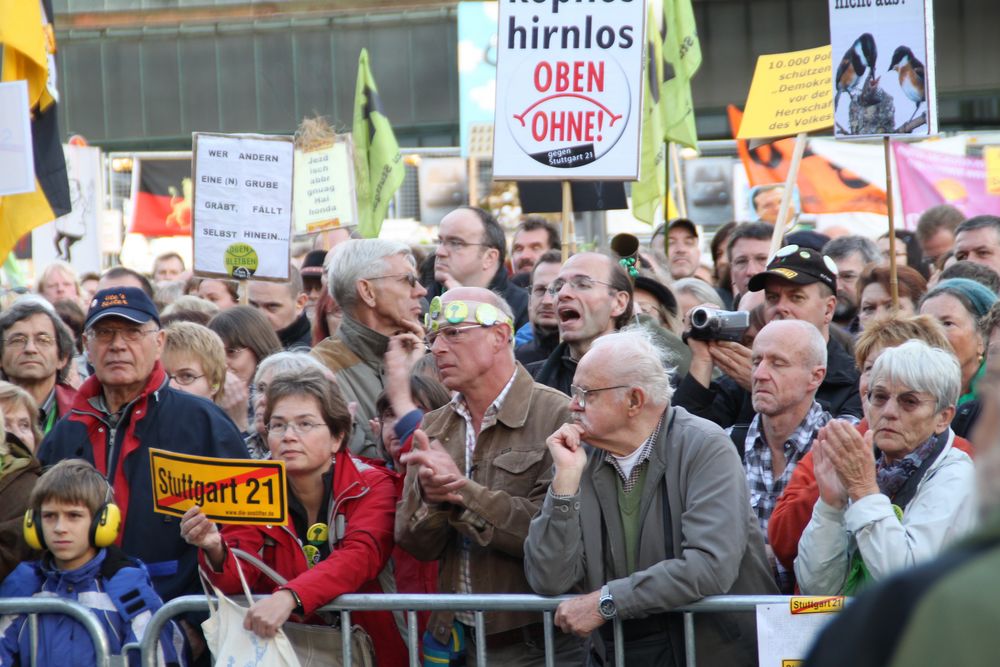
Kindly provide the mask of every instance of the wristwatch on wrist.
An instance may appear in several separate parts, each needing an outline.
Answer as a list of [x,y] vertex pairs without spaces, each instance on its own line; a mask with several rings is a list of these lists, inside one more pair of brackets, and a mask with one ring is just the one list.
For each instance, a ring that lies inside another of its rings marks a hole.
[[300,614],[300,615],[304,613],[304,609],[300,598],[298,594],[293,590],[289,588],[282,588],[279,589],[288,592],[292,595],[293,599],[297,606],[293,609],[293,613]]
[[598,611],[601,617],[605,620],[610,620],[616,617],[617,611],[615,602],[606,583],[600,590],[600,596],[598,606]]

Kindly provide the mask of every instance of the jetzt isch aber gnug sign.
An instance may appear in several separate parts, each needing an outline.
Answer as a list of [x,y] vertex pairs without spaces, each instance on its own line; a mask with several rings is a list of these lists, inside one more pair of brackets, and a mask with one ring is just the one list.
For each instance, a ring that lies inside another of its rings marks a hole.
[[496,179],[548,179],[555,180],[608,179],[634,180],[638,178],[645,3],[640,0],[603,0],[588,2],[500,0],[499,15],[493,172]]

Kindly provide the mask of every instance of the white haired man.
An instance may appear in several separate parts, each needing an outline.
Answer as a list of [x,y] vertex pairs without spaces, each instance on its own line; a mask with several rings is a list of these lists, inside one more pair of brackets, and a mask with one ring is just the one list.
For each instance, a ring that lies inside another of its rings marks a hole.
[[348,400],[357,403],[356,422],[362,426],[353,430],[349,447],[353,453],[376,458],[383,458],[369,424],[369,420],[376,418],[376,399],[384,390],[385,377],[383,359],[391,337],[402,333],[423,335],[419,322],[421,312],[421,299],[426,293],[416,274],[414,257],[404,243],[380,239],[352,239],[339,244],[331,251],[328,272],[328,290],[343,310],[343,319],[336,335],[321,342],[310,352],[333,371]]
[[[540,512],[532,521],[524,548],[526,574],[533,589],[540,594],[584,593],[559,605],[554,622],[565,631],[592,638],[593,664],[612,664],[611,625],[606,622],[616,617],[623,619],[626,665],[686,664],[681,618],[665,612],[712,594],[766,594],[776,592],[756,517],[752,513],[739,457],[722,428],[671,405],[672,391],[661,351],[644,331],[630,328],[597,339],[579,364],[572,389],[574,422],[562,426],[546,440],[556,471]],[[752,615],[719,614],[707,622],[696,618],[699,665],[756,665],[755,634]]]

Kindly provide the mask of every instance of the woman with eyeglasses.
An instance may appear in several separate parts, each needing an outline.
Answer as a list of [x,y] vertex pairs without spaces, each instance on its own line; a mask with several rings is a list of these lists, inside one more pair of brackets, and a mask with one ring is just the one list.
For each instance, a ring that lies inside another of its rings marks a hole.
[[280,341],[265,317],[258,311],[250,306],[240,305],[222,311],[213,317],[207,326],[223,340],[227,371],[224,387],[226,398],[222,407],[244,435],[248,435],[253,418],[253,408],[250,395],[250,387],[258,364],[266,357],[282,349]]
[[161,360],[172,387],[205,398],[223,407],[225,398],[224,383],[227,370],[224,346],[220,337],[212,330],[199,324],[181,321],[170,324],[165,330],[166,337]]
[[[287,526],[226,525],[221,531],[195,506],[184,515],[180,527],[183,538],[199,548],[203,570],[224,593],[240,593],[242,589],[233,550],[238,549],[257,557],[288,581],[281,585],[247,562],[239,564],[253,593],[272,594],[251,605],[243,626],[261,637],[272,637],[293,614],[308,623],[325,624],[314,612],[343,593],[382,593],[379,577],[394,547],[393,532],[397,494],[393,473],[367,464],[351,455],[344,440],[351,426],[351,417],[341,391],[319,370],[303,370],[290,374],[276,374],[267,387],[265,417],[271,458],[285,462],[290,520]],[[373,640],[378,665],[405,665],[406,651],[391,611],[354,612],[351,619],[365,629]]]
[[869,428],[863,437],[851,423],[836,419],[821,429],[811,449],[819,497],[799,543],[794,569],[802,593],[820,595],[855,594],[869,584],[934,557],[948,544],[972,528],[975,513],[973,463],[967,454],[954,446],[955,436],[950,427],[961,387],[960,365],[952,353],[915,340],[880,353],[869,375],[866,415]]

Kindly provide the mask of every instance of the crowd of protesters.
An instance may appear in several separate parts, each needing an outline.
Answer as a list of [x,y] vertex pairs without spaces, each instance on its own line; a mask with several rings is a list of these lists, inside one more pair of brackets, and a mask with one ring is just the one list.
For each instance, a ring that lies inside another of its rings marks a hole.
[[[244,564],[251,589],[272,594],[249,607],[244,627],[269,638],[288,620],[323,623],[316,610],[345,592],[569,594],[554,615],[557,631],[550,649],[558,665],[613,665],[611,620],[622,619],[627,664],[685,664],[684,622],[669,611],[707,596],[760,594],[867,595],[856,613],[879,616],[873,598],[909,620],[881,590],[921,565],[948,574],[934,559],[988,528],[1000,501],[996,479],[977,470],[974,460],[994,461],[1000,364],[1000,217],[965,217],[947,205],[925,211],[914,233],[897,233],[895,271],[889,269],[888,240],[794,228],[770,255],[774,219],[763,202],[756,222],[726,224],[707,242],[705,229],[683,218],[662,226],[634,257],[599,249],[563,257],[560,230],[543,218],[526,217],[510,238],[488,211],[462,206],[442,218],[435,251],[383,239],[345,239],[308,253],[284,282],[194,279],[176,253],[157,257],[149,276],[125,267],[82,276],[58,261],[41,271],[35,289],[0,312],[0,408],[3,414],[0,475],[0,595],[58,594],[105,610],[117,637],[142,635],[142,620],[166,600],[200,591],[199,569],[223,592],[242,592],[235,552],[251,552],[284,578],[281,584]],[[201,456],[282,460],[287,468],[288,526],[217,526],[195,506],[180,519],[153,512],[149,451],[152,447]],[[540,615],[518,611],[487,613],[482,637],[470,612],[441,610],[419,616],[423,664],[476,664],[476,642],[485,641],[491,665],[543,665],[546,644]],[[756,665],[757,637],[752,613],[697,616],[698,665]],[[406,665],[407,635],[390,611],[357,612],[380,665]],[[161,657],[167,664],[207,664],[209,656],[196,619],[186,617],[163,632]],[[0,621],[0,660],[12,665],[26,649],[23,616]],[[52,625],[41,639],[44,656],[75,646],[70,626]],[[858,652],[824,636],[809,660],[824,665]],[[132,615],[113,596],[94,602],[125,579],[145,605]],[[120,530],[97,538],[93,528],[111,500],[120,512]],[[887,650],[912,650],[898,626]],[[859,626],[848,611],[831,633]],[[102,484],[72,485],[90,474]],[[77,580],[81,595],[60,587]]]

